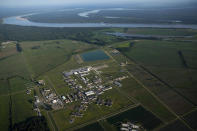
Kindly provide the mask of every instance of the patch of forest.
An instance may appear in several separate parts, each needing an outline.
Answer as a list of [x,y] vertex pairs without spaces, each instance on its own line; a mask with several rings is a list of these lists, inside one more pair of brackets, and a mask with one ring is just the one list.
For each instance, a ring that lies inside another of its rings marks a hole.
[[105,45],[114,42],[118,42],[124,40],[120,38],[116,38],[112,36],[108,36],[107,39],[101,32],[98,36],[97,33],[98,32],[105,28],[54,28],[30,27],[26,27],[11,25],[6,25],[0,24],[0,41],[6,41],[10,40],[15,41],[34,41],[49,40],[64,39],[68,39],[86,42],[92,44],[101,45]]
[[22,122],[15,124],[12,130],[15,131],[49,131],[49,126],[48,128],[47,122],[45,117],[41,116],[42,117],[33,117],[29,118]]

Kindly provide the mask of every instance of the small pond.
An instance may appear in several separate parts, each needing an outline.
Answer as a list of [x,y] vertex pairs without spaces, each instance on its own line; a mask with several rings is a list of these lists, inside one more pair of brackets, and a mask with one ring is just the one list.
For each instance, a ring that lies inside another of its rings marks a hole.
[[109,57],[103,50],[96,50],[87,52],[81,54],[82,59],[87,62],[92,61],[102,60],[106,60],[110,58]]

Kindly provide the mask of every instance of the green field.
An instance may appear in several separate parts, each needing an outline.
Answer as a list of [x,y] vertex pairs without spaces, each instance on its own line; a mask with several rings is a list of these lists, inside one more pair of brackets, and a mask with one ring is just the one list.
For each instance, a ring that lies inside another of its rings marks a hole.
[[104,130],[99,123],[93,123],[93,124],[86,126],[77,130],[74,131],[93,131],[91,130],[98,131],[104,131]]
[[33,102],[33,95],[28,95],[24,92],[10,96],[12,97],[12,118],[13,124],[18,123],[24,121],[28,118],[34,116],[36,116],[36,112],[33,109],[32,100]]
[[1,123],[0,121],[0,130],[3,131],[7,131],[9,128],[9,96],[0,96],[0,108],[1,106],[0,113],[0,117],[1,115],[0,119]]
[[196,35],[197,31],[192,29],[164,29],[160,28],[162,29],[148,28],[132,28],[128,29],[126,33],[132,34],[136,34],[151,35],[156,35],[171,36],[189,36]]
[[94,48],[96,46],[91,46],[87,44],[80,42],[68,40],[60,40],[56,41],[47,41],[29,42],[25,42],[21,43],[22,47],[24,51],[24,55],[28,66],[32,72],[33,72],[34,76],[38,76],[54,68],[59,65],[63,64],[70,59],[71,55],[81,52],[90,48]]
[[14,77],[14,78],[9,79],[9,83],[11,87],[11,93],[17,92],[24,91],[28,88],[32,88],[33,84],[28,80],[18,77]]
[[[127,57],[133,59],[139,63],[147,68],[156,75],[174,87],[174,88],[193,102],[196,103],[196,95],[197,91],[195,88],[197,85],[196,80],[197,82],[197,76],[196,74],[197,62],[194,60],[197,59],[197,47],[195,43],[193,42],[188,42],[158,41],[144,40],[140,40],[142,41],[135,41],[133,46],[128,48],[128,50],[122,52],[127,56]],[[189,67],[184,66],[180,57],[177,51],[181,51],[188,66]]]
[[28,78],[29,76],[29,74],[24,62],[22,55],[18,53],[19,54],[14,55],[2,60],[0,60],[0,78],[6,78],[18,75],[21,76]]
[[161,102],[160,102],[156,99],[146,90],[141,86],[134,80],[131,78],[132,79],[124,80],[123,83],[123,91],[128,95],[131,97],[135,98],[137,100],[148,109],[156,114],[159,118],[165,122],[167,122],[176,118],[175,117]]
[[7,94],[9,93],[9,88],[7,80],[0,80],[0,95]]

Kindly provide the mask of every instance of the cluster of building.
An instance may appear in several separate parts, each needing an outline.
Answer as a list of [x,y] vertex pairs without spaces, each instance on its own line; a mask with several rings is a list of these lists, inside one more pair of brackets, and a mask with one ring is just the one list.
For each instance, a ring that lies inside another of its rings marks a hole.
[[71,123],[74,122],[74,118],[77,117],[83,117],[83,111],[87,111],[85,110],[87,109],[89,104],[93,103],[93,102],[99,105],[112,106],[112,100],[109,99],[105,100],[100,99],[102,98],[97,98],[100,97],[98,96],[111,89],[112,89],[112,86],[104,84],[104,83],[99,75],[97,75],[96,70],[95,71],[94,68],[90,67],[79,68],[79,69],[72,70],[68,72],[63,72],[64,81],[65,81],[68,87],[74,90],[74,92],[61,96],[62,100],[66,103],[70,103],[76,101],[80,101],[81,104],[71,113],[71,117],[70,121]]
[[121,126],[120,130],[123,131],[139,131],[140,130],[140,126],[132,123],[130,122],[126,122],[128,123],[122,123]]
[[112,106],[113,102],[111,99],[103,99],[100,95],[109,90],[113,89],[112,85],[113,86],[116,86],[121,87],[122,85],[120,81],[128,77],[122,77],[114,79],[112,82],[107,82],[102,80],[101,74],[98,73],[98,69],[109,67],[106,65],[102,65],[104,66],[94,67],[89,66],[72,70],[68,72],[63,72],[63,77],[64,81],[68,88],[70,88],[72,91],[61,96],[58,96],[52,89],[48,88],[45,87],[45,81],[43,80],[39,80],[37,81],[37,85],[41,87],[40,90],[41,95],[42,93],[42,98],[40,98],[36,97],[35,102],[35,108],[34,110],[38,112],[38,115],[40,115],[39,105],[45,106],[45,107],[56,110],[59,109],[63,108],[65,104],[71,103],[74,102],[81,103],[78,105],[77,103],[76,105],[72,111],[70,115],[70,123],[73,123],[76,117],[83,117],[84,113],[87,109],[90,104],[94,103],[101,106],[101,105],[108,106],[108,107]]
[[40,100],[38,96],[33,96],[35,97],[35,101],[33,107],[35,108],[32,110],[36,111],[38,116],[41,116],[41,112],[39,108],[40,102]]
[[92,67],[90,66],[86,67],[85,67],[77,69],[71,70],[68,72],[63,72],[63,74],[65,77],[70,76],[76,74],[74,75],[81,74],[85,74],[89,72],[90,70],[91,72]]
[[98,105],[112,106],[112,100],[111,99],[107,99],[105,100],[101,98],[97,98],[96,103]]
[[44,99],[44,103],[51,106],[51,108],[55,110],[63,108],[63,102],[62,101],[55,92],[50,89],[44,88],[40,88],[40,91]]

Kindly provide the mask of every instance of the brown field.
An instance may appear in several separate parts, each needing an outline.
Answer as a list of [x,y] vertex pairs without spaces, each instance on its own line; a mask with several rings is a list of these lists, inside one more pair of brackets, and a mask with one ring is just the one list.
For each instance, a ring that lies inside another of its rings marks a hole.
[[14,43],[11,43],[7,45],[1,45],[0,48],[0,59],[7,57],[8,57],[17,53],[16,46]]

